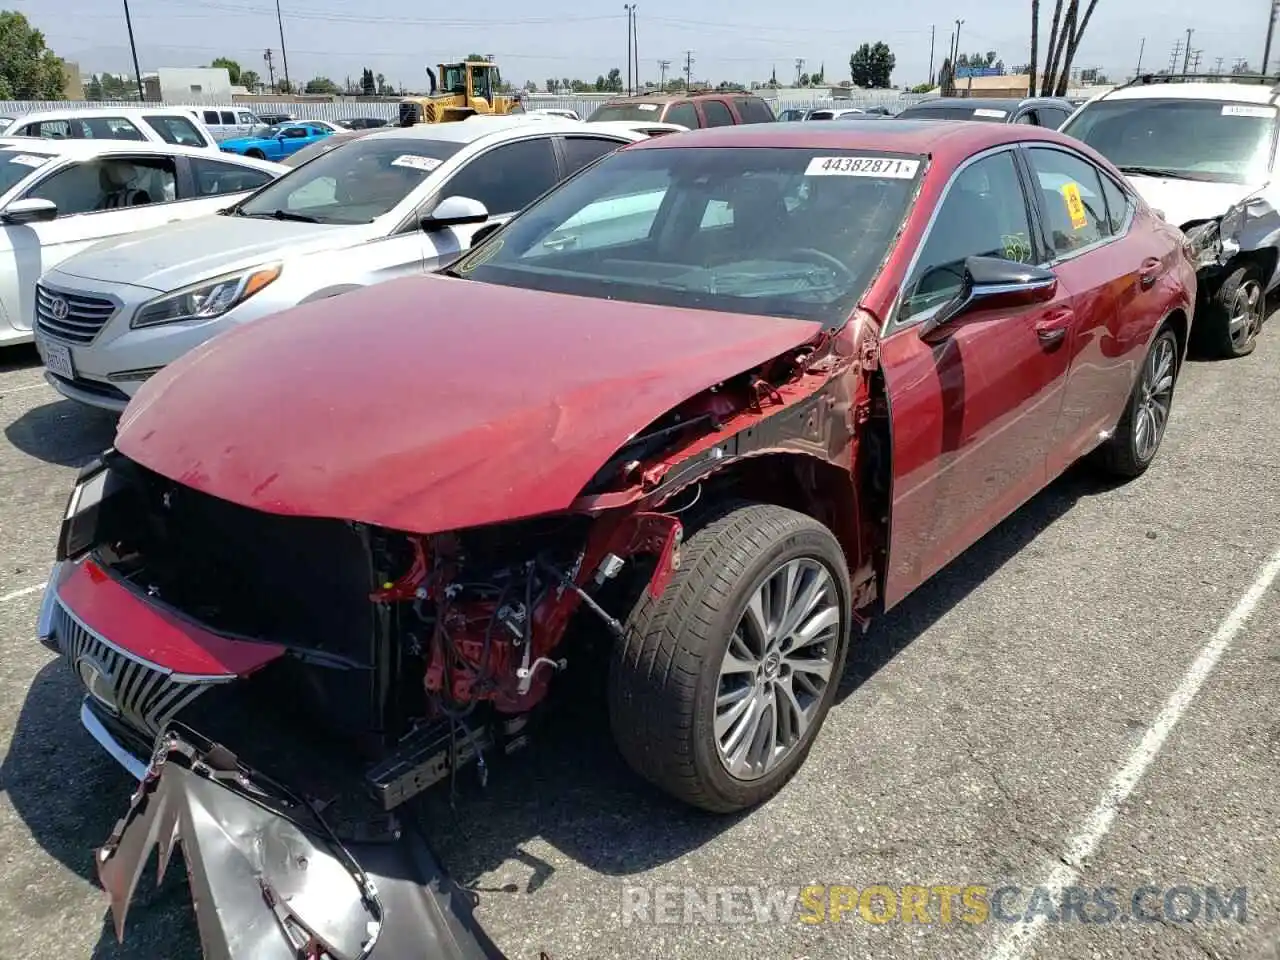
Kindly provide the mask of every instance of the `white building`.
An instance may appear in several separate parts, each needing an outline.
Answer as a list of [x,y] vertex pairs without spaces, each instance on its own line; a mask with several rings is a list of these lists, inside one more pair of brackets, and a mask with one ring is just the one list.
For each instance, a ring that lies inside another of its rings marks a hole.
[[160,100],[170,104],[220,102],[230,104],[233,91],[228,71],[224,68],[196,67],[192,68],[160,68],[153,74],[144,74],[144,84],[148,100]]

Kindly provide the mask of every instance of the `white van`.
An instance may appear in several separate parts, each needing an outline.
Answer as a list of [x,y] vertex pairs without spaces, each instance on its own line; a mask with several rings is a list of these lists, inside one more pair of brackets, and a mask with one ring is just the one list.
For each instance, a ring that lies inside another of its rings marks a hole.
[[226,106],[186,107],[182,108],[203,124],[216,141],[220,141],[248,136],[253,129],[262,123],[253,112],[242,107]]
[[53,139],[98,139],[144,141],[174,145],[217,149],[217,142],[199,119],[182,108],[171,108],[158,104],[153,107],[94,107],[39,111],[18,116],[0,126],[0,135],[7,137],[39,137]]

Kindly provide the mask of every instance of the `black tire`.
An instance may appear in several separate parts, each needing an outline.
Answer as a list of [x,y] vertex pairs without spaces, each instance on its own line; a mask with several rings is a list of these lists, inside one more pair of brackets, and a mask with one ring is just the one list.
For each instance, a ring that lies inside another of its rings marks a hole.
[[[1120,478],[1134,478],[1144,473],[1154,460],[1162,441],[1173,399],[1181,361],[1177,337],[1167,324],[1155,337],[1144,361],[1123,414],[1113,434],[1099,449],[1099,462],[1105,471]],[[1154,376],[1164,356],[1171,357],[1170,382],[1164,399],[1166,412],[1163,419],[1159,424],[1154,446],[1150,447],[1141,442],[1140,425],[1144,417],[1141,411],[1155,390]]]
[[[1234,268],[1216,292],[1211,295],[1205,306],[1204,319],[1195,325],[1202,327],[1207,347],[1217,356],[1227,358],[1241,357],[1252,353],[1256,345],[1256,338],[1265,317],[1265,294],[1261,270],[1257,264],[1245,263]],[[1249,313],[1248,320],[1233,334],[1230,321],[1241,312]]]
[[[803,763],[838,689],[851,624],[849,576],[842,548],[828,527],[803,514],[769,504],[731,503],[712,515],[681,547],[681,566],[656,600],[646,590],[627,618],[625,639],[616,645],[610,668],[608,694],[611,729],[622,755],[636,772],[681,801],[712,812],[727,813],[754,806],[778,791]],[[753,780],[732,776],[721,756],[714,729],[722,660],[752,595],[772,573],[797,558],[815,562],[829,575],[840,617],[829,647],[820,645],[821,655],[834,665],[824,689],[810,701],[814,708],[808,727],[774,767]]]
[[250,149],[246,151],[245,156],[262,160],[266,160],[264,152],[258,149]]

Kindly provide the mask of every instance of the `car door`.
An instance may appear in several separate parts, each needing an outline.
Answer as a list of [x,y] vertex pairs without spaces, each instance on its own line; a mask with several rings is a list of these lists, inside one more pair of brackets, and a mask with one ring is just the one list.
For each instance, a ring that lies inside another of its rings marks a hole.
[[[1097,444],[1102,434],[1115,426],[1145,354],[1146,340],[1163,315],[1160,279],[1179,253],[1176,245],[1150,230],[1131,230],[1135,207],[1127,192],[1088,159],[1066,148],[1047,145],[1024,149],[1036,192],[1050,267],[1074,289],[1076,301],[1070,346],[1071,369],[1047,467],[1051,478]],[[1103,180],[1109,182],[1117,215],[1110,215]]]
[[248,135],[254,127],[258,126],[259,122],[255,116],[251,113],[242,110],[236,112],[236,118],[237,122],[231,137],[243,137]]
[[275,158],[290,155],[308,145],[317,138],[312,136],[309,127],[298,125],[291,125],[284,128],[276,138]]
[[895,603],[961,552],[1044,484],[1046,459],[1067,377],[1069,350],[1064,349],[1071,316],[1071,289],[1061,278],[1050,300],[1030,306],[977,308],[922,338],[920,325],[955,296],[961,288],[964,259],[970,256],[993,256],[1030,264],[1044,259],[1025,187],[1025,172],[1013,147],[1005,147],[971,157],[954,173],[934,213],[885,330],[880,352],[892,422],[893,491],[890,557],[884,603]]
[[[527,137],[493,146],[474,156],[443,185],[434,202],[453,196],[470,197],[484,204],[490,215],[487,223],[505,222],[556,184],[560,180],[558,160],[551,135]],[[456,226],[427,235],[427,269],[431,270],[448,263],[470,247],[472,237],[484,224]]]

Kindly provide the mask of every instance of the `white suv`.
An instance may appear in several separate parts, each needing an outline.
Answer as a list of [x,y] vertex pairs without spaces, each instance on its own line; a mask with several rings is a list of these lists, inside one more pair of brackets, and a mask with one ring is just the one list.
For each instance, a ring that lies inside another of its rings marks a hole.
[[1060,128],[1102,153],[1120,169],[1147,202],[1186,233],[1198,265],[1199,303],[1194,328],[1205,346],[1222,356],[1240,356],[1251,352],[1265,314],[1265,295],[1280,284],[1280,188],[1277,184],[1277,132],[1280,91],[1274,79],[1253,75],[1146,75],[1087,102]]
[[4,137],[40,137],[54,139],[102,139],[153,142],[181,146],[217,149],[217,141],[194,114],[184,108],[168,108],[158,104],[150,108],[87,108],[40,111],[22,115],[7,121],[0,131]]

